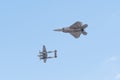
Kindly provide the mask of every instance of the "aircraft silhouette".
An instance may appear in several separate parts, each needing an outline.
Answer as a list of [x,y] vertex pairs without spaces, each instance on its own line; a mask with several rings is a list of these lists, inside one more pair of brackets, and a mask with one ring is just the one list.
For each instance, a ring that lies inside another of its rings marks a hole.
[[[41,53],[39,50],[39,55],[37,56],[41,59],[39,60],[43,59],[44,63],[46,63],[47,59],[53,58],[57,58],[57,50],[51,51],[47,51],[45,45],[43,45],[43,49]],[[54,53],[54,57],[48,57],[48,53]]]
[[86,35],[87,35],[87,31],[86,33],[84,29],[89,25],[85,24],[84,25],[80,22],[78,21],[76,22],[70,26],[69,27],[65,27],[61,29],[56,29],[53,31],[61,31],[65,33],[69,33],[75,37],[75,38],[79,38],[81,34]]

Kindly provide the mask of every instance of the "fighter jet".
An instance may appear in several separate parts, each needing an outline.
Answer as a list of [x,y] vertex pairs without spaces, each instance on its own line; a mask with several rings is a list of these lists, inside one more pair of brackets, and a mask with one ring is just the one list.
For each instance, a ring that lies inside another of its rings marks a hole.
[[71,26],[60,29],[56,29],[53,31],[61,31],[65,33],[69,33],[76,38],[79,38],[81,34],[86,35],[87,35],[87,31],[86,33],[84,29],[89,25],[85,24],[83,26],[82,22],[76,21],[78,22],[76,22],[73,24]]
[[[44,63],[46,63],[47,59],[53,58],[57,58],[57,50],[51,51],[47,51],[45,45],[43,45],[43,49],[41,53],[39,50],[39,55],[37,56],[41,59],[39,60],[43,59]],[[54,53],[54,57],[48,57],[48,53]]]

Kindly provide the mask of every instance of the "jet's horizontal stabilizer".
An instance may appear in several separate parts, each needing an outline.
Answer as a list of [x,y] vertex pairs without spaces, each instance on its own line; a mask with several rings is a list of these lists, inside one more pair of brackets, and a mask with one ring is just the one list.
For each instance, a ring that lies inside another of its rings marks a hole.
[[82,33],[83,35],[87,35],[87,32],[83,31]]

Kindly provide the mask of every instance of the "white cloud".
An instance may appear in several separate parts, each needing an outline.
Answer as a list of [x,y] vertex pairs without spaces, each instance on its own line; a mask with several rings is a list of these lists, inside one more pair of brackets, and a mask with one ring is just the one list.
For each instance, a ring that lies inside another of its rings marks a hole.
[[117,57],[113,56],[110,58],[110,61],[117,61]]
[[114,62],[118,60],[118,58],[114,56],[113,56],[109,58],[108,58],[106,62],[109,63],[110,62]]
[[115,78],[116,80],[120,80],[120,73],[116,75]]

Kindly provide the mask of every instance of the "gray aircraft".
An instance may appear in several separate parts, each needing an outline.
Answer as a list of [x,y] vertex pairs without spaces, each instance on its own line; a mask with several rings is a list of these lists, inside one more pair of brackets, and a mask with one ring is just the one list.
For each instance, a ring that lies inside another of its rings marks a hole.
[[65,33],[69,33],[75,37],[75,38],[79,38],[81,34],[86,35],[87,35],[87,31],[86,33],[84,29],[89,25],[85,24],[83,26],[82,22],[76,21],[78,22],[76,22],[73,24],[71,26],[60,29],[56,29],[53,31],[61,31]]
[[[45,45],[43,45],[43,49],[41,53],[39,50],[39,55],[37,56],[41,59],[39,60],[43,59],[44,63],[46,63],[47,59],[53,58],[57,58],[57,50],[51,51],[47,51]],[[48,57],[48,53],[54,53],[54,57]]]

